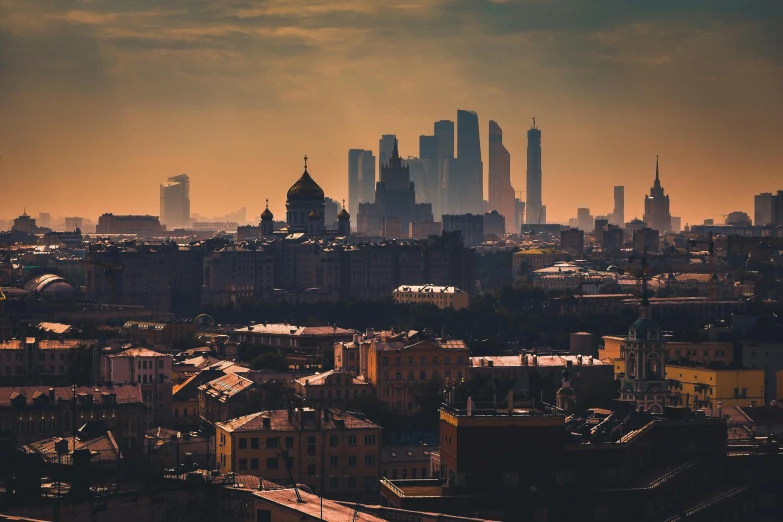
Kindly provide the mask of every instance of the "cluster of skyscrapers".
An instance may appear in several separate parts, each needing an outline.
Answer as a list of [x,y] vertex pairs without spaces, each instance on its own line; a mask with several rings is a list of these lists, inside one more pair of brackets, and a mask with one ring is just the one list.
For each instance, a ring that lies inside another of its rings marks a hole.
[[[510,154],[503,144],[503,130],[497,122],[489,121],[489,147],[488,192],[486,201],[484,195],[484,164],[482,157],[478,116],[474,111],[458,110],[456,122],[449,120],[436,121],[433,126],[433,134],[419,136],[419,157],[409,156],[403,160],[399,153],[398,143],[395,135],[383,135],[379,141],[378,164],[380,179],[376,181],[375,157],[371,150],[351,149],[348,154],[349,210],[357,215],[357,228],[360,233],[371,235],[386,235],[386,231],[401,225],[403,234],[407,235],[417,224],[442,221],[442,215],[481,215],[494,209],[505,218],[507,232],[517,231],[524,220],[526,206],[529,223],[546,223],[546,207],[542,204],[541,133],[534,123],[528,132],[527,171],[527,202],[517,199],[510,178]],[[398,200],[408,202],[403,205],[391,203]],[[390,191],[398,192],[393,197]]]

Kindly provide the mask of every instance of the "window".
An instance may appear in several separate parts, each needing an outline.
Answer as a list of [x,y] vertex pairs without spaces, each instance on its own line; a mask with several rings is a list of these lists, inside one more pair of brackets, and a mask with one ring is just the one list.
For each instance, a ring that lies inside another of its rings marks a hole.
[[275,449],[279,447],[279,442],[277,438],[273,437],[267,437],[266,440],[266,448],[269,449]]
[[242,438],[239,439],[239,449],[243,450],[246,449],[247,449],[247,438],[242,437]]
[[307,441],[307,455],[310,456],[314,456],[316,453],[316,447],[315,436],[308,436]]
[[351,476],[348,478],[348,482],[349,488],[356,488],[356,478],[355,476]]
[[376,484],[376,480],[374,476],[366,476],[364,480],[364,484],[366,488],[374,488]]
[[178,408],[174,408],[174,416],[177,417],[179,416],[179,412]]
[[427,373],[423,371],[421,372],[420,373],[419,378],[421,381],[425,381],[427,379],[426,374]]
[[409,357],[408,360],[408,365],[411,365],[411,367],[414,363],[414,359],[413,357]]
[[438,364],[439,361],[437,356],[433,356],[432,360],[432,364],[434,365]]
[[158,367],[159,369],[163,369],[164,367],[164,361],[162,360],[158,360]]
[[426,478],[427,476],[427,469],[426,467],[422,467],[421,470],[421,476],[422,478]]
[[356,446],[357,442],[356,441],[356,436],[354,435],[349,435],[348,438],[348,445],[351,446]]
[[403,468],[402,471],[402,478],[405,479],[407,478],[408,472],[407,468]]
[[278,469],[278,461],[277,457],[269,457],[271,458],[267,458],[266,464],[266,468],[269,469]]
[[307,468],[307,474],[310,476],[312,476],[316,474],[316,466],[313,464],[309,464]]
[[402,379],[402,375],[401,372],[396,372],[395,375],[395,380],[400,380]]
[[330,456],[329,461],[329,463],[330,467],[334,468],[338,467],[338,457],[336,456]]
[[250,469],[253,470],[258,470],[259,468],[259,459],[257,458],[251,458],[250,461]]
[[248,463],[246,458],[240,458],[239,461],[239,469],[242,470],[247,470]]
[[286,448],[290,449],[293,448],[294,444],[294,438],[292,437],[286,437],[286,442],[285,440]]
[[331,435],[329,441],[330,439],[330,446],[333,447],[337,447],[338,445],[338,440],[339,442],[338,436],[334,435]]
[[348,466],[351,467],[356,466],[356,462],[357,462],[356,456],[352,456],[354,455],[348,457]]
[[365,455],[364,461],[366,466],[374,466],[375,464],[375,455],[371,454],[367,454],[369,455]]
[[257,437],[252,437],[250,440],[251,445],[251,449],[259,449],[260,444],[259,443],[259,438]]
[[366,446],[374,446],[376,443],[376,436],[374,435],[365,435],[364,440],[365,447]]
[[389,362],[389,358],[387,357],[382,357],[382,364],[383,366],[387,366]]
[[420,363],[421,365],[425,365],[427,364],[426,361],[426,357],[421,357],[420,359]]
[[331,476],[329,480],[329,487],[333,489],[335,489],[339,487],[338,477]]
[[396,357],[395,364],[399,366],[402,365],[402,361],[401,357]]

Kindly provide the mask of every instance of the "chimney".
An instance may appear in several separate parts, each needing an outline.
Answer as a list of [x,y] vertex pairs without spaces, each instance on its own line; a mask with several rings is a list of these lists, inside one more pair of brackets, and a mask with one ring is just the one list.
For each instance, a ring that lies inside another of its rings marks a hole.
[[54,403],[55,401],[55,389],[53,388],[49,388],[48,393],[50,403]]

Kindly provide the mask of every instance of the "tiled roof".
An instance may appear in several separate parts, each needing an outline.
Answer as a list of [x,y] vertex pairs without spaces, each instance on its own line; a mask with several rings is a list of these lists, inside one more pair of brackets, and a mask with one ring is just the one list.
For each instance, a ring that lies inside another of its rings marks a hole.
[[[88,394],[93,396],[93,400],[97,404],[101,403],[103,393],[111,393],[116,394],[116,400],[118,404],[135,403],[142,403],[141,387],[137,384],[114,384],[96,387],[84,386],[77,386],[76,391],[77,396],[81,394]],[[49,389],[54,390],[55,400],[71,401],[74,393],[70,386],[51,387],[47,386],[6,386],[0,388],[0,405],[9,405],[11,400],[12,396],[24,395],[29,403],[36,393],[49,397]]]
[[[45,461],[52,463],[61,463],[64,465],[71,465],[71,456],[74,451],[74,438],[70,437],[62,439],[55,437],[31,443],[23,448],[29,453],[37,453],[41,455]],[[107,462],[108,461],[116,461],[120,455],[118,446],[110,431],[98,437],[84,441],[76,438],[75,443],[75,449],[79,450],[86,449],[91,451],[93,461]],[[60,440],[65,440],[68,444],[68,453],[59,458],[55,444]]]
[[383,446],[381,460],[383,464],[390,464],[406,462],[419,462],[430,461],[430,452],[437,450],[437,446],[409,445],[403,446]]
[[238,332],[247,332],[257,334],[273,335],[296,336],[320,336],[337,335],[341,336],[352,335],[359,332],[352,330],[329,326],[299,326],[282,323],[277,324],[258,324],[251,326],[242,328],[235,330]]
[[176,363],[179,365],[191,365],[197,368],[203,368],[219,362],[222,360],[212,357],[206,356],[198,356],[190,358],[184,360],[180,363]]
[[601,360],[597,358],[592,358],[592,364],[590,364],[591,357],[587,356],[583,356],[581,365],[579,364],[577,355],[540,355],[536,357],[536,364],[533,363],[534,360],[533,355],[516,355],[512,356],[494,356],[470,357],[470,363],[472,367],[482,367],[481,360],[485,361],[484,366],[489,367],[489,362],[492,361],[492,366],[499,367],[514,367],[523,366],[522,357],[525,357],[527,361],[527,366],[552,367],[566,366],[568,360],[574,367],[583,366],[597,366],[612,365],[611,362]]
[[92,346],[96,345],[98,341],[94,339],[77,339],[55,340],[42,340],[44,339],[38,341],[39,349],[74,349],[85,346]]
[[111,355],[109,357],[159,357],[168,356],[166,354],[152,350],[147,348],[133,348],[129,349],[117,354]]
[[42,322],[38,324],[38,329],[58,334],[63,334],[67,332],[72,328],[71,325],[59,323],[49,322]]
[[326,372],[317,374],[304,378],[297,379],[296,382],[302,385],[317,386],[327,384],[327,380],[332,376],[341,376],[341,384],[369,385],[365,380],[337,370],[331,370]]
[[198,389],[205,389],[210,395],[224,399],[230,398],[242,391],[254,385],[253,381],[235,374],[227,374],[201,385]]
[[[305,408],[303,411],[305,419],[303,424],[299,421],[300,415],[299,411],[293,409],[290,421],[288,410],[271,410],[263,412],[258,412],[231,420],[225,423],[217,423],[220,427],[229,431],[289,431],[301,429],[308,430],[316,429],[318,410]],[[378,425],[357,414],[345,412],[335,409],[330,409],[329,419],[325,421],[321,415],[320,424],[322,430],[330,430],[343,429],[340,424],[344,423],[344,429],[380,429]],[[270,426],[264,427],[264,418],[269,418]]]

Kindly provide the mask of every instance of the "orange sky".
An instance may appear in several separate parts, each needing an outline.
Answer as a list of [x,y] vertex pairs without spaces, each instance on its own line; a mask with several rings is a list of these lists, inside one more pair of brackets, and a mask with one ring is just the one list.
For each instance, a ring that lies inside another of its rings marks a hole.
[[774,22],[783,16],[780,1],[673,1],[631,4],[620,0],[587,1],[560,0],[494,1],[428,0],[192,1],[112,0],[74,2],[0,0],[0,177],[4,219],[27,212],[94,217],[104,212],[159,214],[158,184],[169,176],[186,172],[192,179],[192,211],[203,216],[223,215],[246,205],[249,218],[260,214],[266,197],[274,214],[282,216],[286,190],[301,174],[303,154],[308,154],[311,174],[332,199],[347,198],[347,149],[377,147],[380,134],[397,133],[402,155],[418,155],[418,135],[431,133],[434,120],[455,119],[457,108],[479,113],[483,160],[487,168],[487,124],[492,118],[502,126],[516,190],[525,190],[525,133],[534,115],[543,133],[543,197],[550,221],[566,221],[583,205],[600,215],[612,211],[612,185],[626,185],[626,220],[642,214],[642,197],[653,182],[655,155],[660,154],[662,183],[671,197],[671,212],[691,224],[739,209],[752,214],[754,193],[783,189],[783,43]]

